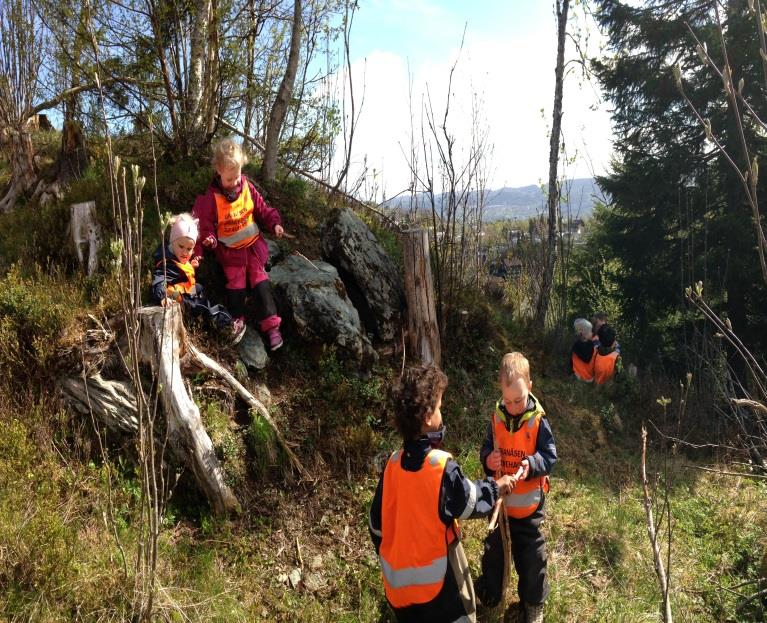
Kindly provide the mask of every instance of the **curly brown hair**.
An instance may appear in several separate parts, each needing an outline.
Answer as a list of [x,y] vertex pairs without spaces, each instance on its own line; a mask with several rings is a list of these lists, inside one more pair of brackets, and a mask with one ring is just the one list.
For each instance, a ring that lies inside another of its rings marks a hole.
[[424,416],[435,408],[438,398],[442,395],[448,384],[447,376],[434,364],[426,364],[407,368],[398,383],[393,389],[393,397],[395,410],[394,419],[395,426],[405,440],[420,438]]

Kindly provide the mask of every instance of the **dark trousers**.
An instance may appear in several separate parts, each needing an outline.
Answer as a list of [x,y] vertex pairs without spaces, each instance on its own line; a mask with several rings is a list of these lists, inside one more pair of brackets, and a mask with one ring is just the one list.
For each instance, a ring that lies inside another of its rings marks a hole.
[[246,297],[249,294],[255,310],[255,318],[256,322],[260,322],[265,319],[277,315],[277,308],[273,294],[270,280],[266,279],[257,284],[249,290],[244,289],[227,289],[229,310],[234,318],[238,317],[245,316],[246,308]]
[[[540,530],[544,517],[544,499],[538,508],[531,516],[523,519],[508,518],[511,540],[511,547],[514,564],[518,577],[518,594],[523,603],[542,604],[550,592],[546,576],[547,557],[544,538]],[[494,607],[501,601],[504,566],[504,560],[502,536],[503,519],[499,518],[499,526],[485,539],[481,564],[482,574],[475,583],[475,591],[478,598],[485,606]]]
[[232,324],[232,317],[225,307],[217,304],[215,305],[211,304],[209,300],[203,296],[194,296],[184,295],[183,298],[184,309],[195,318],[201,317],[207,323],[217,329],[223,329]]

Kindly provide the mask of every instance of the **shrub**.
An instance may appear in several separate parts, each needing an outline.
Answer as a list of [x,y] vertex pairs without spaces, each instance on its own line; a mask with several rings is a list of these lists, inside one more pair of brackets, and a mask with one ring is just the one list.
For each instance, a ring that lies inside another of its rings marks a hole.
[[0,365],[6,371],[5,382],[16,380],[25,384],[32,382],[40,383],[47,375],[48,368],[54,357],[57,342],[72,314],[62,300],[62,293],[77,294],[70,284],[66,286],[52,275],[36,267],[31,276],[24,276],[20,267],[15,264],[0,282]]

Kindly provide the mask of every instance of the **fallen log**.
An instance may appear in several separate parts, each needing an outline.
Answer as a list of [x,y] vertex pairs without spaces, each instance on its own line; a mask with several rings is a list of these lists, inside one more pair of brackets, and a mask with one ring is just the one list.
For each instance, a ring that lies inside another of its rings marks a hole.
[[135,392],[130,382],[103,379],[99,373],[92,376],[77,376],[67,377],[59,380],[59,384],[66,402],[74,409],[87,415],[91,413],[107,426],[110,431],[134,434],[138,432],[139,426]]
[[224,479],[224,472],[215,454],[214,448],[201,420],[199,409],[187,392],[180,369],[180,359],[187,341],[182,319],[180,306],[172,305],[165,307],[144,307],[139,310],[140,330],[140,360],[150,365],[156,379],[166,420],[168,441],[176,457],[180,458],[193,473],[198,484],[207,497],[215,513],[221,515],[241,510],[240,504]]

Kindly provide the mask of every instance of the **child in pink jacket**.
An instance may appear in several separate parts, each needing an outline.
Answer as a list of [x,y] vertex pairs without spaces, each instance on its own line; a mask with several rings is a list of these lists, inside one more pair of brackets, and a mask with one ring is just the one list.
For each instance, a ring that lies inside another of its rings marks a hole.
[[205,194],[197,197],[192,213],[199,221],[199,234],[195,248],[195,257],[202,257],[203,248],[214,250],[227,279],[228,307],[233,317],[233,331],[245,324],[245,306],[247,295],[251,296],[256,303],[258,327],[267,337],[270,349],[274,351],[282,346],[283,340],[280,331],[281,318],[278,314],[265,265],[268,259],[268,247],[261,231],[271,233],[279,239],[284,233],[279,212],[267,204],[252,184],[242,173],[242,167],[248,160],[240,145],[231,138],[225,138],[214,144],[212,162],[216,174]]

